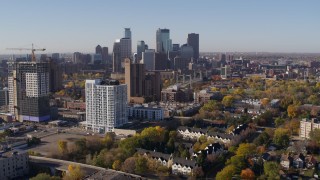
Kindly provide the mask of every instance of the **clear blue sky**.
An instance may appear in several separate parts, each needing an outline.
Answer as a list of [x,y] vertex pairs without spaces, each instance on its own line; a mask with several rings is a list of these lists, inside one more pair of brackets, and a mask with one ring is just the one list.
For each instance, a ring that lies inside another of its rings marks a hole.
[[155,48],[155,36],[157,28],[169,28],[172,42],[182,44],[186,42],[187,34],[193,32],[200,34],[200,51],[213,52],[221,51],[280,52],[320,52],[320,0],[267,0],[263,1],[253,0],[172,0],[55,0],[0,0],[0,54],[10,54],[14,52],[6,51],[5,47],[30,47],[31,43],[47,48],[47,53],[58,52],[93,52],[96,45],[108,46],[110,53],[114,40],[123,37],[123,28],[130,27],[132,31],[133,41],[133,51],[136,51],[136,42],[143,39],[151,48]]

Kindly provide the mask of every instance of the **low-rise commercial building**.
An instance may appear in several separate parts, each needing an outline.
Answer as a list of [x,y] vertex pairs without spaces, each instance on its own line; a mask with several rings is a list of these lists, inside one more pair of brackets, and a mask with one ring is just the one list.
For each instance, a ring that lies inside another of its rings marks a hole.
[[131,106],[130,108],[129,106],[127,110],[129,118],[140,119],[152,121],[156,121],[163,120],[164,116],[164,111],[162,108],[158,108],[139,106]]
[[3,180],[11,179],[21,177],[23,177],[29,173],[29,156],[27,152],[19,150],[11,150],[13,151],[9,151],[0,153],[0,168],[1,166],[0,173],[0,179]]

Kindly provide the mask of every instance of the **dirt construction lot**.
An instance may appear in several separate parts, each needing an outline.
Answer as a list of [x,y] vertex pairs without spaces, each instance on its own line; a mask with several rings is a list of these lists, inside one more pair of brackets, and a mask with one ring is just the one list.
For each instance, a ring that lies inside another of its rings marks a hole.
[[53,152],[54,154],[58,153],[58,146],[57,142],[60,140],[63,140],[68,142],[68,146],[72,145],[77,139],[80,139],[85,137],[87,136],[81,135],[72,134],[64,133],[58,133],[60,134],[56,134],[42,138],[41,139],[41,144],[37,145],[27,149],[32,151],[37,152],[44,156],[50,156]]

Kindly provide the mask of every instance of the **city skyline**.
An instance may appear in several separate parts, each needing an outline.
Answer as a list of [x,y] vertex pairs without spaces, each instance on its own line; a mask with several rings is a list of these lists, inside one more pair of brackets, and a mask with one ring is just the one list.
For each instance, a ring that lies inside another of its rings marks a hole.
[[319,53],[320,42],[318,30],[320,26],[317,22],[320,12],[316,9],[320,5],[319,1],[313,0],[308,2],[283,0],[284,1],[272,1],[260,2],[248,0],[239,2],[233,1],[202,1],[198,3],[193,2],[167,1],[156,2],[143,0],[133,4],[130,0],[112,1],[47,1],[30,1],[26,2],[14,0],[12,1],[2,1],[0,8],[1,31],[0,40],[0,54],[26,54],[26,51],[7,51],[6,48],[14,47],[21,48],[31,48],[32,42],[38,47],[47,49],[46,53],[60,52],[65,53],[80,52],[89,53],[94,52],[97,45],[111,49],[115,40],[123,37],[124,28],[130,28],[132,32],[132,52],[136,51],[137,42],[142,40],[152,49],[156,49],[156,32],[158,28],[165,29],[170,29],[170,37],[172,43],[185,44],[189,33],[196,33],[200,35],[200,52],[233,52],[286,52]]

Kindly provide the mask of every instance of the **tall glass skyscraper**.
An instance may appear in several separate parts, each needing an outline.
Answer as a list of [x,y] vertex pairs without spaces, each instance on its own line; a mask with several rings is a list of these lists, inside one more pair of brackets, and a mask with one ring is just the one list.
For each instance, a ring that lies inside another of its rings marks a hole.
[[194,58],[197,59],[199,58],[199,34],[193,33],[189,34],[188,35],[187,43],[188,45],[193,47],[194,54],[193,55]]
[[137,59],[140,60],[142,59],[142,53],[145,52],[145,42],[143,41],[138,41],[137,44]]
[[124,38],[131,38],[129,39],[133,38],[131,36],[131,32],[130,28],[125,28],[124,34]]
[[159,52],[167,53],[172,50],[172,40],[170,38],[170,30],[168,29],[161,29],[159,28],[156,33],[156,51]]

